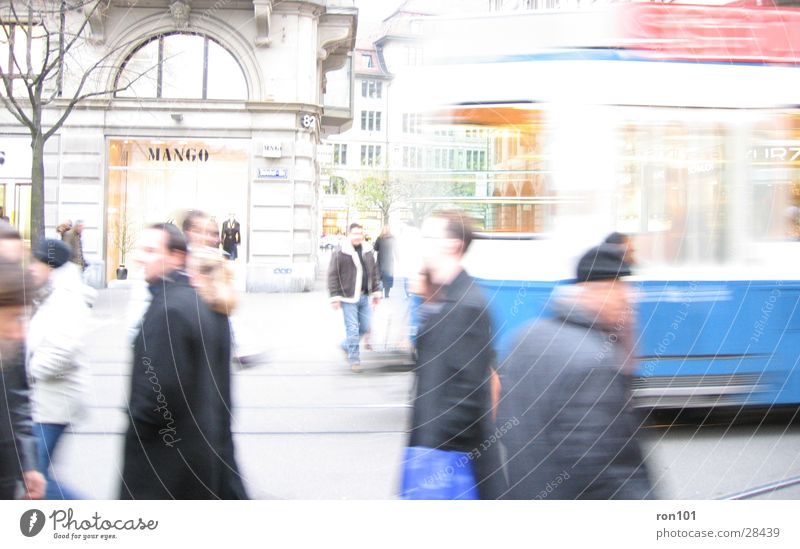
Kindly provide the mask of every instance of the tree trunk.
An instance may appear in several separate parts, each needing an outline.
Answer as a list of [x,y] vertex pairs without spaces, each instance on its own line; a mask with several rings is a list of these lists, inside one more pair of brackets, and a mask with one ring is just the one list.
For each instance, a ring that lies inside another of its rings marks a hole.
[[45,237],[44,214],[44,183],[45,179],[44,168],[44,140],[41,131],[33,134],[31,143],[32,153],[31,190],[31,209],[30,213],[31,227],[31,247],[35,246],[41,239]]

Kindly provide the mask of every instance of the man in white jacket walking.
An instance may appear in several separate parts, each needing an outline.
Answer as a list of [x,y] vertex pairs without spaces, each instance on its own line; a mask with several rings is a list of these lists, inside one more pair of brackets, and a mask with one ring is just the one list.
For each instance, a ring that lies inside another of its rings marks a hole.
[[28,336],[29,374],[33,381],[32,401],[35,434],[38,440],[38,465],[47,480],[46,499],[79,499],[77,495],[62,486],[50,471],[50,465],[60,439],[67,426],[77,421],[83,414],[88,397],[89,371],[81,356],[91,305],[95,296],[94,290],[83,284],[79,267],[70,261],[70,249],[64,242],[53,239],[43,239],[35,248],[30,270],[42,287],[36,310],[30,322]]

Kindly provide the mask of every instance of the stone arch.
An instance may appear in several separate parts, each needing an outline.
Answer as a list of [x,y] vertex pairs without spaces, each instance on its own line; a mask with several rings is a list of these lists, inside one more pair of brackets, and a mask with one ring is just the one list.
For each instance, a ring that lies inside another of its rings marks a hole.
[[238,31],[222,20],[210,15],[192,16],[190,20],[191,26],[185,29],[176,29],[173,21],[162,14],[154,14],[140,20],[108,42],[108,48],[115,53],[109,57],[109,68],[104,76],[107,89],[112,89],[118,76],[126,61],[138,49],[158,35],[181,33],[202,35],[214,41],[230,53],[240,66],[246,83],[249,101],[261,101],[265,95],[262,72],[254,54],[252,44]]

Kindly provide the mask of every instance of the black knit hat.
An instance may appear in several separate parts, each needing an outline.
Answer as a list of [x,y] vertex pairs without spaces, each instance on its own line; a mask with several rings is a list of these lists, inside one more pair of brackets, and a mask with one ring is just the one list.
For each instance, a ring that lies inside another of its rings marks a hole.
[[34,258],[48,265],[53,268],[58,268],[65,264],[70,260],[71,254],[71,250],[69,246],[61,240],[51,239],[40,240],[33,252]]
[[630,276],[632,273],[630,266],[624,259],[624,250],[620,246],[612,244],[602,244],[588,250],[581,258],[578,263],[576,276],[578,282],[588,282],[615,279],[621,277]]

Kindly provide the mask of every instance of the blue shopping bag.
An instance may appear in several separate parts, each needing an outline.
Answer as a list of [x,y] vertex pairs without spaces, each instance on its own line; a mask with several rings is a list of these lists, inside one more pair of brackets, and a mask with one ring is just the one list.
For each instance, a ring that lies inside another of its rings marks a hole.
[[474,470],[469,454],[461,452],[442,450],[423,447],[408,447],[405,451],[403,464],[400,499],[413,500],[466,500],[479,499]]

